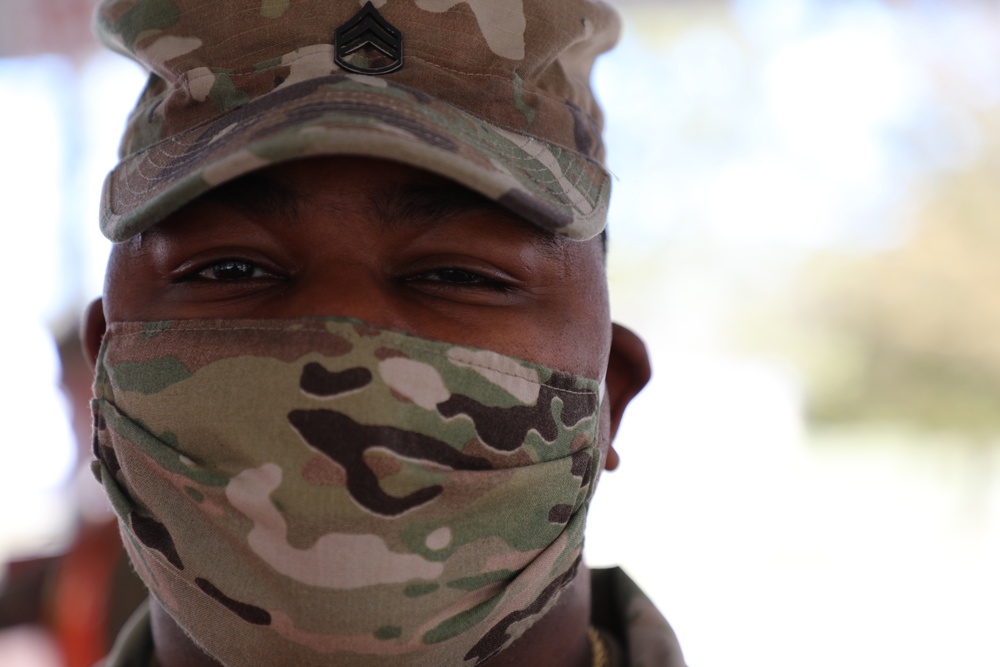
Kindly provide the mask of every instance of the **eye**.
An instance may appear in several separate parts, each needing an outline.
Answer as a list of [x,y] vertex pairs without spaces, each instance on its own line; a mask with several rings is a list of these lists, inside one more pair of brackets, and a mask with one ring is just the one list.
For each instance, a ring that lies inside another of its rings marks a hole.
[[197,279],[222,282],[247,280],[272,277],[274,275],[251,262],[237,259],[227,259],[214,262],[195,271],[188,275],[185,279]]
[[443,267],[422,272],[408,279],[411,282],[422,282],[438,287],[459,289],[466,288],[489,290],[503,292],[514,290],[514,286],[495,276],[488,276],[478,272],[466,269],[454,267]]
[[424,273],[421,277],[426,280],[465,285],[480,284],[488,282],[486,278],[473,272],[467,270],[455,268],[444,268]]

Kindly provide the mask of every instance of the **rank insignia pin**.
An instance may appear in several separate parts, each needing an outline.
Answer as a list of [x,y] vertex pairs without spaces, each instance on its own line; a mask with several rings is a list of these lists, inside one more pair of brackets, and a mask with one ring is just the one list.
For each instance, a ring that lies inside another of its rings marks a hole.
[[403,62],[402,45],[403,39],[402,33],[386,20],[369,0],[358,13],[334,32],[334,60],[341,69],[360,74],[385,74],[401,69]]

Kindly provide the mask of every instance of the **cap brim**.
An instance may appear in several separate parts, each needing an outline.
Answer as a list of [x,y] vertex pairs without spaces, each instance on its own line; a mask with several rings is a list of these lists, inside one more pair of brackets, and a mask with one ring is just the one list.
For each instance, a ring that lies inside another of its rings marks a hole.
[[526,133],[498,127],[449,104],[388,80],[356,75],[333,75],[282,87],[199,126],[177,134],[123,160],[105,180],[100,227],[107,238],[118,243],[137,235],[215,186],[255,170],[281,162],[319,155],[356,155],[394,160],[435,173],[481,193],[537,226],[580,241],[598,235],[605,226],[611,179],[601,164],[577,152],[539,140]]

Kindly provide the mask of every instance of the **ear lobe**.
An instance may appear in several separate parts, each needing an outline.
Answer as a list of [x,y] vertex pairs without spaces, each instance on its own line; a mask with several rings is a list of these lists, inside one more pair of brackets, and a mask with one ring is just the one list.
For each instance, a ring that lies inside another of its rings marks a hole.
[[[650,362],[645,345],[635,333],[621,325],[613,323],[611,344],[606,381],[611,416],[610,433],[613,442],[627,405],[642,389],[648,382],[651,376]],[[606,468],[611,471],[618,466],[619,458],[612,447],[608,454]]]
[[81,332],[81,340],[85,356],[92,367],[96,365],[99,350],[107,327],[105,315],[103,309],[103,301],[100,297],[89,304],[85,312]]

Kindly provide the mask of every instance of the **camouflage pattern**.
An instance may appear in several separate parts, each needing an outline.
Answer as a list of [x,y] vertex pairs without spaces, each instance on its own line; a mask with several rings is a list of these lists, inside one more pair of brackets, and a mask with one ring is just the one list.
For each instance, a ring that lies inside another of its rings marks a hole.
[[[593,616],[603,618],[606,625],[596,627],[608,653],[609,663],[607,667],[687,667],[674,631],[641,589],[620,568],[591,569]],[[148,607],[144,605],[134,615],[118,638],[113,650],[102,667],[156,667]]]
[[[363,6],[365,0],[104,0],[97,13],[96,30],[105,44],[135,59],[152,73],[131,117],[120,149],[121,161],[104,182],[101,222],[103,232],[113,241],[127,240],[217,184],[273,163],[314,155],[353,154],[396,160],[445,176],[487,196],[539,226],[578,240],[596,236],[605,226],[611,179],[603,166],[602,115],[589,84],[593,61],[616,42],[620,26],[614,10],[598,0],[381,0],[374,3],[383,17],[403,34],[403,67],[381,76],[351,74],[334,64],[333,34]],[[364,49],[353,57],[365,59]]]
[[140,576],[165,608],[202,647],[229,667],[266,664],[323,665],[477,665],[501,650],[545,614],[578,570],[587,509],[601,464],[597,441],[601,389],[598,380],[577,377],[491,352],[420,339],[337,317],[289,320],[184,320],[171,323],[111,323],[100,354],[94,398],[96,471],[121,522],[124,543]]

